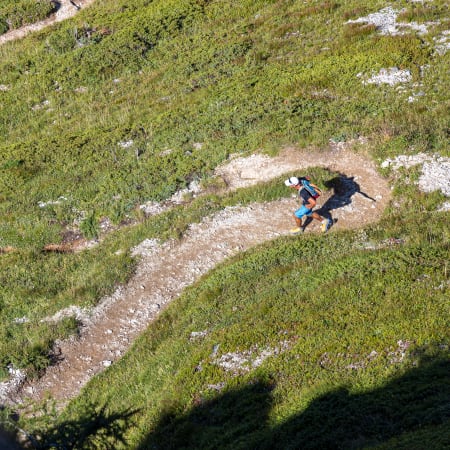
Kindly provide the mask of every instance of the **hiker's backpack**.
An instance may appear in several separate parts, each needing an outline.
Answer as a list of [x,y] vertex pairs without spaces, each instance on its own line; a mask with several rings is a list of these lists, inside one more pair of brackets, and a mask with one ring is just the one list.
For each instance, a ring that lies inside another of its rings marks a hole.
[[304,188],[308,191],[313,198],[316,199],[322,194],[321,190],[315,185],[310,182],[310,178],[308,177],[299,177],[299,179],[303,187]]

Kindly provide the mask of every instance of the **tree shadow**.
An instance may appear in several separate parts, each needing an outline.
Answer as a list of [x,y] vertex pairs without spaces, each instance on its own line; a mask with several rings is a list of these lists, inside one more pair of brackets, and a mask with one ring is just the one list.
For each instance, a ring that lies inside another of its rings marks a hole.
[[337,389],[314,400],[302,413],[292,416],[280,425],[271,428],[269,416],[275,401],[272,394],[273,386],[265,381],[259,381],[236,390],[232,390],[212,399],[203,402],[186,414],[179,414],[175,409],[164,414],[154,432],[148,435],[137,450],[157,449],[259,449],[263,450],[282,449],[363,449],[386,444],[384,448],[423,449],[450,449],[450,436],[448,432],[450,421],[450,362],[446,360],[422,361],[417,367],[377,389],[361,393],[352,393],[346,388]]
[[354,177],[350,177],[340,173],[338,176],[324,183],[328,189],[333,189],[333,195],[319,208],[315,211],[321,216],[333,221],[334,224],[337,220],[333,219],[331,211],[344,207],[352,203],[352,198],[356,193],[376,203],[376,200],[361,190],[360,185],[355,181]]
[[185,415],[178,415],[175,409],[164,413],[154,433],[150,435],[138,448],[139,450],[156,449],[217,449],[226,448],[241,449],[258,448],[260,434],[265,432],[267,425],[267,418],[270,411],[272,401],[271,397],[272,385],[266,382],[257,381],[240,389],[231,390],[224,394],[209,400],[203,401],[189,413]]
[[20,450],[20,446],[19,445],[12,434],[0,428],[0,449],[5,450]]
[[126,448],[126,441],[124,435],[129,428],[132,417],[140,410],[133,410],[129,409],[119,412],[111,413],[107,412],[110,407],[106,404],[100,407],[92,404],[87,405],[82,417],[76,420],[67,420],[62,422],[58,422],[54,427],[45,429],[46,431],[37,436],[29,436],[29,441],[33,448],[38,450],[57,449],[72,450],[88,448],[97,449],[103,449],[114,448],[114,445],[108,445],[109,442],[120,443]]

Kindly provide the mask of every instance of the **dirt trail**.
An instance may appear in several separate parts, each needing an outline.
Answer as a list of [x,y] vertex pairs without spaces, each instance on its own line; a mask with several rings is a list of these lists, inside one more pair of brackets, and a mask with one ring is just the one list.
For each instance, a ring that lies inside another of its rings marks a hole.
[[93,3],[94,0],[76,0],[72,1],[68,0],[60,0],[56,3],[59,5],[57,11],[44,20],[9,31],[0,36],[0,45],[13,40],[20,39],[32,32],[38,31],[53,24],[64,20],[73,16],[82,9]]
[[[289,230],[293,225],[292,213],[299,203],[294,197],[263,204],[228,208],[191,226],[180,241],[171,241],[161,245],[153,240],[145,240],[133,252],[141,257],[136,273],[127,285],[121,287],[111,296],[102,300],[81,329],[80,337],[58,343],[59,362],[48,368],[45,374],[36,382],[26,382],[19,391],[10,394],[9,400],[17,409],[26,399],[40,401],[49,394],[61,407],[70,399],[78,395],[82,387],[95,375],[114,363],[167,304],[177,298],[185,287],[193,283],[212,268],[232,255],[279,236],[289,234]],[[217,175],[224,179],[230,190],[258,183],[283,174],[303,174],[302,170],[312,166],[323,166],[342,173],[343,186],[347,189],[339,193],[327,192],[320,198],[319,204],[326,205],[336,223],[329,232],[333,234],[337,229],[359,227],[378,220],[390,198],[390,190],[385,180],[381,178],[370,160],[343,147],[332,146],[330,151],[317,154],[314,159],[308,154],[292,148],[284,151],[276,158],[259,155],[233,159],[217,170]],[[305,232],[319,232],[319,222],[310,224]]]

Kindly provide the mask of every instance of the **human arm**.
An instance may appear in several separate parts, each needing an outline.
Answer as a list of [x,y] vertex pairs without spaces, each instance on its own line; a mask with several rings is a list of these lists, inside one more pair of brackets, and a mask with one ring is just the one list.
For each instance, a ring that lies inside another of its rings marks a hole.
[[307,208],[312,210],[316,205],[317,204],[315,199],[314,199],[311,195],[306,203],[305,201],[305,205]]

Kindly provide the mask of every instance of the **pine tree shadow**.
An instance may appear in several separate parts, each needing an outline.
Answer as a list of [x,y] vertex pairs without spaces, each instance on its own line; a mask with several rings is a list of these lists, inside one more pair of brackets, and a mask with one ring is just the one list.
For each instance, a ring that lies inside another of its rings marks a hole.
[[0,449],[5,450],[20,450],[20,446],[19,445],[12,434],[0,428]]
[[137,450],[188,449],[259,449],[263,450],[282,449],[363,449],[386,444],[384,448],[423,449],[439,450],[450,447],[450,436],[447,432],[450,424],[450,362],[446,360],[422,361],[420,365],[382,387],[368,392],[353,393],[343,388],[330,392],[316,399],[302,413],[292,416],[279,426],[271,427],[269,417],[274,401],[272,394],[273,386],[263,380],[239,389],[230,391],[195,407],[187,414],[180,414],[173,410],[165,413],[155,431],[142,442]]
[[30,442],[33,448],[38,450],[57,449],[71,450],[84,449],[104,449],[115,448],[111,446],[107,442],[121,443],[126,449],[126,441],[124,436],[130,425],[132,417],[139,411],[129,409],[119,412],[108,413],[108,409],[111,407],[106,404],[100,407],[93,404],[88,404],[82,417],[75,420],[67,420],[62,422],[58,422],[53,428],[46,429],[45,433],[38,436],[30,436]]
[[138,448],[139,450],[156,449],[219,449],[223,448],[242,449],[258,448],[260,434],[264,434],[267,426],[267,419],[272,403],[271,396],[272,386],[265,382],[258,381],[241,389],[232,390],[223,395],[203,402],[186,415],[177,415],[176,410],[166,412],[159,423],[155,432],[149,436]]
[[352,199],[355,194],[358,194],[376,203],[376,200],[361,190],[360,185],[356,182],[354,178],[341,173],[336,177],[326,182],[325,185],[328,189],[333,189],[333,194],[321,207],[316,210],[317,213],[322,216],[333,221],[332,211],[349,205],[352,203]]

